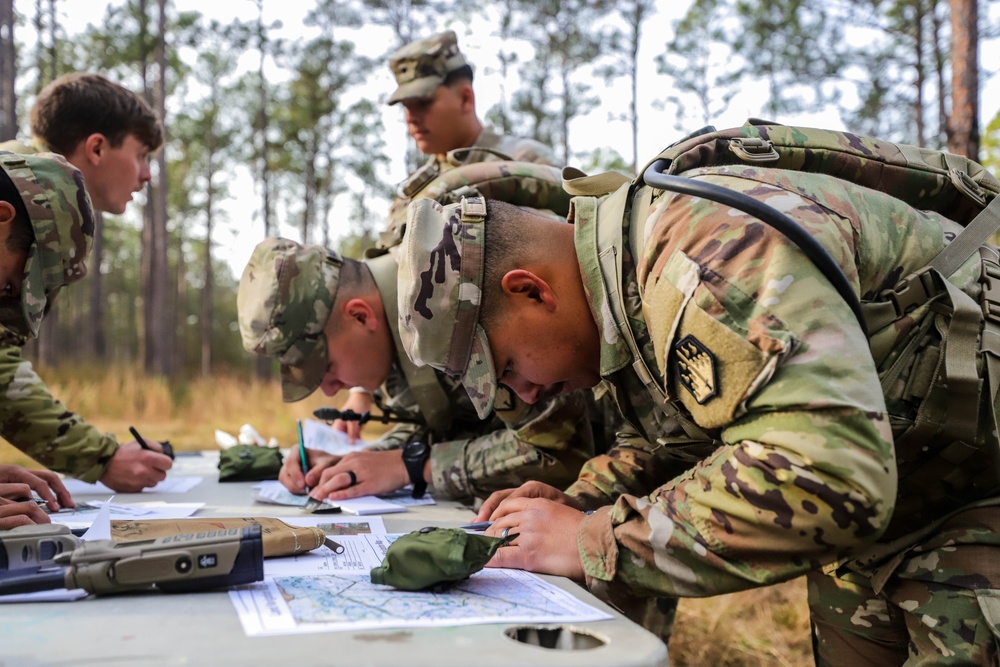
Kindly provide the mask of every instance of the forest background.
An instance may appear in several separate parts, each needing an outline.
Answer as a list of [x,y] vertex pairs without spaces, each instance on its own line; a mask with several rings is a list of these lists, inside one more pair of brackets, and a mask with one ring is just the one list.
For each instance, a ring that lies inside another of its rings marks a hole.
[[[165,120],[168,143],[153,159],[154,181],[123,216],[104,216],[86,279],[65,291],[27,352],[58,397],[101,429],[124,435],[130,423],[180,449],[212,448],[214,427],[234,432],[246,421],[286,445],[294,440],[294,421],[328,401],[319,395],[294,405],[281,404],[273,364],[243,352],[236,323],[235,288],[253,245],[269,234],[326,244],[356,258],[381,229],[397,183],[423,159],[408,139],[400,110],[383,103],[394,87],[385,57],[401,44],[440,30],[453,29],[476,71],[477,110],[494,127],[549,143],[566,163],[591,171],[613,169],[629,174],[672,141],[703,125],[734,126],[755,115],[782,123],[839,129],[965,154],[1000,173],[1000,0],[627,0],[245,0],[216,4],[186,0],[0,0],[0,140],[28,136],[27,112],[41,87],[68,70],[98,71],[147,97]],[[802,580],[762,591],[682,603],[671,655],[672,664],[809,664],[808,624]],[[31,463],[0,442],[0,461]]]

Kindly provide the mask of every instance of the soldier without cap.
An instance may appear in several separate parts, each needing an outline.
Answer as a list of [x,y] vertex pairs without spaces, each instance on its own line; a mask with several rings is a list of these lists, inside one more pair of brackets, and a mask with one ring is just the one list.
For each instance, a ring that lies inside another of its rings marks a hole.
[[[869,340],[837,291],[785,236],[752,217],[706,198],[675,195],[646,188],[636,194],[638,217],[603,212],[593,197],[577,197],[567,225],[495,202],[471,199],[445,208],[433,201],[414,202],[400,260],[400,334],[409,357],[460,377],[479,411],[487,411],[500,381],[528,402],[555,392],[603,383],[636,431],[607,455],[590,460],[567,493],[536,483],[486,500],[479,517],[495,520],[489,534],[518,533],[513,545],[500,550],[491,564],[569,576],[611,602],[654,595],[703,597],[766,585],[806,575],[818,664],[997,664],[1000,632],[1000,451],[990,409],[983,409],[977,453],[963,464],[955,446],[937,454],[927,438],[898,439],[899,434],[925,417],[916,413],[928,384],[920,369],[941,353],[934,309],[916,309]],[[827,249],[862,295],[879,294],[930,261],[961,228],[940,214],[916,210],[891,196],[828,176],[749,166],[703,167],[690,175],[768,203],[806,228]],[[928,344],[894,384],[884,392],[877,372],[905,346],[923,340]],[[954,299],[979,296],[978,253],[954,274]],[[945,474],[975,480],[946,496],[929,495]],[[947,398],[935,392],[926,395],[932,410]],[[904,462],[917,478],[896,475]],[[984,248],[996,265],[997,250]]]
[[293,492],[303,493],[307,484],[313,497],[339,499],[393,491],[410,484],[432,483],[439,494],[454,498],[485,497],[495,490],[513,487],[528,479],[542,479],[558,485],[573,480],[581,465],[594,452],[591,432],[577,427],[587,421],[585,397],[579,393],[530,407],[513,397],[498,401],[487,421],[481,422],[462,387],[454,380],[429,368],[416,369],[400,351],[396,326],[396,264],[389,256],[377,257],[374,263],[351,260],[317,245],[302,245],[286,239],[272,238],[259,243],[241,277],[238,296],[240,330],[246,350],[281,361],[282,394],[285,401],[300,401],[319,387],[328,397],[351,385],[373,390],[383,385],[390,409],[428,425],[435,439],[429,453],[407,464],[403,457],[422,453],[407,442],[422,425],[400,424],[367,449],[340,457],[309,449],[310,470],[304,479],[297,455],[288,457],[280,474],[280,481]]
[[[138,95],[96,73],[74,72],[59,77],[41,90],[31,109],[31,142],[8,141],[0,144],[0,149],[26,155],[45,150],[60,154],[81,173],[96,211],[121,214],[134,194],[151,179],[147,156],[163,144],[163,126],[148,104]],[[146,439],[149,451],[133,441],[120,445],[113,433],[102,433],[58,402],[20,354],[26,340],[13,335],[0,338],[0,391],[20,376],[34,376],[17,394],[17,409],[10,423],[1,425],[8,440],[34,459],[54,469],[89,482],[99,481],[118,492],[135,492],[160,482],[172,464],[171,458],[159,453],[160,443]],[[30,434],[19,434],[26,422],[31,423]],[[51,443],[57,440],[61,443],[56,454]]]

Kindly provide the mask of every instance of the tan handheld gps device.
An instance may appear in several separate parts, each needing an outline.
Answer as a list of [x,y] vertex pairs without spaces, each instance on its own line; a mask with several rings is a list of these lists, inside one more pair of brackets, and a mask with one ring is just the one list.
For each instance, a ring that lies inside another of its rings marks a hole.
[[[107,540],[84,542],[72,550],[65,550],[44,561],[36,568],[25,566],[0,572],[0,595],[64,588],[80,588],[97,595],[156,588],[168,592],[189,592],[207,590],[263,580],[263,551],[260,525],[249,525],[245,527],[170,536],[147,541],[120,543]],[[6,562],[13,562],[7,536],[15,530],[0,534]],[[19,555],[17,564],[26,560]],[[10,539],[11,547],[17,548]]]

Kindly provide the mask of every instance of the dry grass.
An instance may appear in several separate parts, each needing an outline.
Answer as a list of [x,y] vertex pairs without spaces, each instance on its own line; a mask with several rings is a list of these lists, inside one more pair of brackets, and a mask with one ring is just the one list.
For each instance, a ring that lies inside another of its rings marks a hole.
[[670,660],[673,667],[702,666],[723,667],[792,666],[813,665],[812,657],[805,580],[801,578],[792,581],[762,589],[703,599],[683,599],[680,603],[674,632],[670,644]]
[[[116,367],[110,371],[87,366],[38,369],[55,397],[102,431],[114,433],[122,442],[132,439],[127,427],[134,425],[142,435],[153,440],[169,440],[177,451],[216,448],[214,432],[216,428],[236,435],[243,424],[249,423],[266,438],[276,437],[282,446],[292,445],[297,439],[295,420],[312,417],[312,411],[318,407],[342,405],[346,392],[329,399],[319,392],[300,402],[288,404],[281,402],[279,380],[263,381],[241,377],[220,375],[210,378],[185,378],[171,383],[161,378],[150,378],[136,367]],[[0,463],[32,464],[31,460],[9,445],[0,440]],[[367,437],[373,437],[385,428],[379,424],[368,424],[365,429]]]
[[[281,401],[278,380],[265,382],[233,376],[218,375],[210,379],[186,378],[174,383],[148,377],[138,368],[63,367],[38,370],[56,397],[100,429],[115,433],[122,441],[130,440],[128,425],[134,425],[145,436],[155,440],[169,439],[178,451],[215,448],[214,429],[220,429],[235,435],[244,423],[250,423],[265,437],[276,436],[283,447],[296,441],[295,419],[311,417],[316,407],[341,405],[347,393],[328,399],[319,392],[303,401],[287,405]],[[670,648],[672,666],[795,666],[812,664],[804,579],[764,589],[705,599],[682,599]],[[35,464],[16,449],[0,440],[0,463]],[[372,437],[385,428],[378,423],[366,426],[366,436]]]

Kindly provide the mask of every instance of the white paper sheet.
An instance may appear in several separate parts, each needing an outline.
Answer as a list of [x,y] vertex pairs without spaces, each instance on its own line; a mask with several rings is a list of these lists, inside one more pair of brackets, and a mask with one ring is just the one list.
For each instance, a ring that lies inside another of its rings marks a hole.
[[307,448],[320,450],[337,455],[363,450],[368,443],[359,439],[353,444],[349,444],[347,433],[335,429],[321,421],[306,418],[303,422],[303,440]]
[[[204,507],[205,503],[169,503],[162,501],[157,501],[129,504],[116,504],[109,501],[107,505],[107,511],[108,535],[103,537],[90,537],[85,534],[84,539],[110,539],[110,520],[145,519],[176,519],[190,517],[199,509]],[[89,508],[85,508],[70,512],[63,511],[49,515],[52,522],[66,525],[72,528],[85,528],[99,525],[100,511]]]
[[[192,489],[202,482],[202,476],[169,476],[153,487],[143,489],[143,493],[184,493]],[[86,483],[74,478],[66,478],[62,481],[71,495],[84,494],[99,494],[104,495],[116,493],[102,483]]]
[[359,535],[334,538],[345,547],[343,555],[335,555],[325,547],[293,559],[276,559],[265,564],[265,581],[232,589],[229,593],[247,636],[254,636],[404,627],[434,627],[488,623],[561,623],[603,620],[612,616],[579,600],[569,593],[532,574],[516,570],[486,569],[440,593],[403,591],[370,583],[370,569],[380,563],[388,546],[398,535]]
[[[406,505],[432,505],[437,503],[428,495],[420,499],[414,500],[405,493],[396,492],[385,496],[363,496],[358,498],[340,501],[326,501],[330,505],[339,507],[345,512],[358,515],[365,515],[395,513],[406,511]],[[275,480],[261,482],[254,486],[256,490],[255,500],[263,503],[302,507],[308,502],[308,497],[303,495],[296,495],[287,490],[281,483]]]

